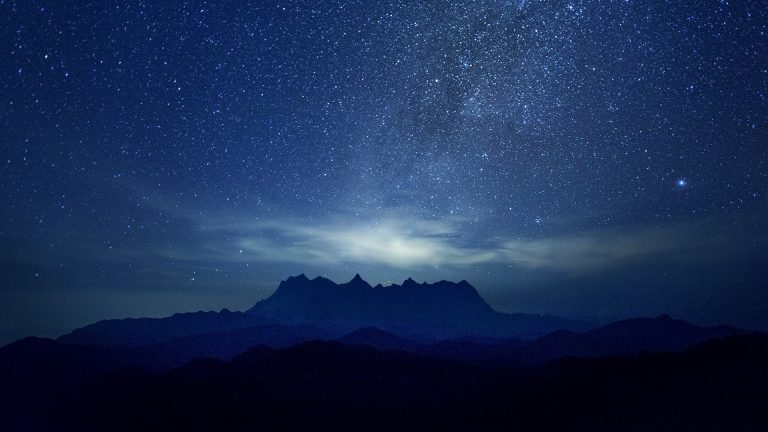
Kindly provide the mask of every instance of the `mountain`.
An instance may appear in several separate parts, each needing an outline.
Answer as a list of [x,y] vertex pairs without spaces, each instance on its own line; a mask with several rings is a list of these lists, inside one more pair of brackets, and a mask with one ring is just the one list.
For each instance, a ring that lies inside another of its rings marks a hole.
[[401,285],[395,284],[385,287],[381,285],[371,286],[358,275],[348,282],[339,284],[320,276],[311,280],[302,274],[281,282],[276,292],[250,309],[245,313],[265,319],[283,323],[309,323],[320,326],[334,326],[351,329],[368,326],[377,327],[400,335],[420,337],[449,338],[471,335],[491,337],[509,337],[530,338],[543,335],[558,329],[582,330],[591,326],[586,323],[551,316],[528,314],[507,314],[493,310],[467,281],[457,282],[441,281],[433,284],[419,283],[408,277]]

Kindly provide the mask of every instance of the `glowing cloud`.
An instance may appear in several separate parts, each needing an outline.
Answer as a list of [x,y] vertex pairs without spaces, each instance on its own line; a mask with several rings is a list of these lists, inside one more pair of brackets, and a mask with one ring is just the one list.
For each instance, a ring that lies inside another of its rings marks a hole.
[[383,217],[374,223],[358,224],[346,221],[320,225],[298,220],[243,222],[208,229],[229,231],[231,241],[223,243],[219,240],[206,246],[211,255],[205,259],[223,259],[232,261],[273,262],[332,265],[347,264],[383,265],[395,268],[410,268],[424,266],[465,266],[488,263],[497,263],[517,266],[523,268],[570,272],[591,272],[634,260],[646,259],[692,248],[707,246],[706,236],[697,235],[697,226],[682,225],[659,229],[626,228],[591,232],[576,236],[555,236],[532,239],[519,239],[502,238],[479,246],[466,244],[460,240],[462,231],[460,221],[455,223],[427,221],[411,218]]

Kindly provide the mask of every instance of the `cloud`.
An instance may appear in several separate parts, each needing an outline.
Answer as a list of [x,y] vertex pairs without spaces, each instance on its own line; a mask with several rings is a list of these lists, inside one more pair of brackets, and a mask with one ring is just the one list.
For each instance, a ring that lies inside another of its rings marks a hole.
[[[462,239],[465,228],[460,220],[438,221],[389,215],[384,215],[367,224],[344,219],[320,224],[296,219],[247,221],[241,220],[218,225],[211,223],[206,224],[206,230],[211,236],[204,248],[205,256],[198,253],[188,253],[185,258],[242,262],[264,262],[327,265],[362,264],[403,268],[451,266],[457,267],[487,264],[504,264],[522,268],[577,273],[598,271],[628,262],[666,257],[685,256],[685,251],[715,245],[711,235],[707,235],[700,225],[680,225],[663,228],[621,228],[583,233],[578,235],[557,235],[539,238],[499,238],[493,241],[469,243]],[[176,250],[174,259],[183,259],[185,255]]]
[[347,224],[312,226],[300,223],[268,223],[252,225],[254,231],[240,238],[237,243],[240,250],[255,258],[267,261],[332,264],[355,263],[381,264],[393,267],[404,267],[477,264],[494,260],[495,253],[457,245],[451,238],[455,235],[454,228],[446,224],[431,222],[411,222],[386,220],[373,224],[356,226]]
[[670,229],[628,229],[597,232],[576,236],[564,236],[532,240],[513,240],[504,242],[500,251],[502,261],[522,267],[537,269],[549,269],[573,272],[586,272],[598,270],[635,260],[657,257],[698,247],[698,243],[691,238],[684,227],[677,227]]

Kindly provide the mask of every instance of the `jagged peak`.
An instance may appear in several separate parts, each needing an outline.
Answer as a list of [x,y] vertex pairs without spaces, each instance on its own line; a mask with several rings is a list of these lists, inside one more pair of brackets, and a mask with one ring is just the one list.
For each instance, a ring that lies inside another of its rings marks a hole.
[[278,291],[285,288],[290,290],[317,287],[342,286],[364,288],[377,290],[389,288],[394,289],[404,288],[408,290],[420,290],[427,289],[431,287],[442,290],[459,291],[471,291],[478,295],[477,291],[470,283],[465,280],[459,282],[455,282],[446,280],[441,280],[434,283],[424,282],[416,282],[411,276],[404,280],[401,285],[393,284],[389,286],[385,286],[380,283],[373,286],[361,277],[360,273],[355,273],[354,277],[346,283],[337,283],[330,279],[320,276],[310,279],[303,273],[295,276],[289,276],[286,280],[282,281],[278,287]]
[[[320,276],[310,279],[303,273],[293,276],[289,276],[285,282],[330,282],[337,285],[364,284],[374,288],[387,288],[379,282],[374,286],[370,285],[359,273],[355,273],[352,279],[347,282],[342,284],[338,284],[330,279]],[[420,283],[416,281],[411,277],[409,277],[403,281],[401,285],[393,284],[394,287],[417,287],[436,286],[453,285],[465,288],[474,288],[468,281],[464,280],[457,282],[446,280],[441,280],[434,283],[430,283],[425,281]]]
[[387,286],[378,283],[374,288],[357,273],[351,280],[340,284],[319,276],[310,280],[302,279],[297,276],[284,281],[273,294],[250,309],[249,313],[258,313],[263,310],[267,315],[282,314],[304,320],[314,315],[323,320],[339,319],[343,321],[347,315],[357,320],[361,316],[371,315],[371,323],[381,319],[376,317],[382,314],[396,316],[404,309],[415,307],[434,312],[455,309],[458,315],[470,313],[494,312],[493,310],[469,283],[459,283],[443,280],[433,283],[426,282],[420,283],[409,277],[400,285],[394,284]]
[[360,286],[364,287],[369,288],[372,286],[360,276],[357,272],[354,277],[348,282],[344,285],[355,286]]
[[301,290],[312,285],[317,281],[317,278],[311,280],[303,273],[295,276],[290,276],[286,279],[280,282],[277,289],[275,293],[285,292],[288,291]]

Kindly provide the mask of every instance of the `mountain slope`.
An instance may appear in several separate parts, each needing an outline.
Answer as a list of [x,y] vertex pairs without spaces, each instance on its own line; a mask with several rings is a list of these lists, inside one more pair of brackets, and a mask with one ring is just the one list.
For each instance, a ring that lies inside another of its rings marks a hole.
[[618,321],[605,326],[579,333],[561,330],[538,339],[521,347],[517,343],[512,355],[519,359],[535,363],[568,356],[599,357],[638,354],[642,352],[676,352],[705,341],[734,335],[748,333],[744,330],[726,326],[701,327],[682,320],[675,320],[665,314],[654,319],[648,318],[637,318]]
[[160,318],[135,318],[103,320],[72,331],[57,338],[58,341],[69,344],[97,344],[107,346],[142,346],[159,343],[194,334],[213,333],[265,324],[264,321],[255,316],[223,309],[219,312],[208,312],[178,313],[168,317]]
[[451,359],[475,364],[492,365],[536,365],[564,357],[602,357],[635,355],[647,352],[677,352],[703,342],[752,332],[727,326],[701,327],[682,320],[675,320],[665,314],[655,318],[637,318],[619,321],[594,329],[579,333],[566,330],[559,330],[535,340],[510,339],[506,340],[492,340],[468,337],[429,343],[419,343],[373,328],[360,329],[339,339],[342,343],[367,345],[382,349],[408,351],[433,357]]

